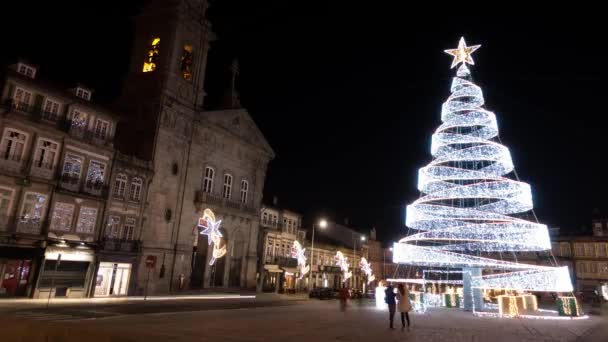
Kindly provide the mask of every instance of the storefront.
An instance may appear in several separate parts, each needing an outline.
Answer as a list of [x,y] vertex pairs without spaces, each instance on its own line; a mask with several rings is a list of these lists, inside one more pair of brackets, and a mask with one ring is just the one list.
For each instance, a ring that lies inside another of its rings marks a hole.
[[95,290],[94,294],[96,297],[111,296],[124,296],[128,295],[129,283],[132,271],[132,265],[128,263],[123,263],[101,262],[95,280]]
[[298,274],[298,272],[297,268],[293,267],[282,267],[283,272],[284,270],[283,277],[282,287],[280,290],[285,293],[295,293],[296,289],[296,282]]
[[94,260],[94,254],[91,249],[84,247],[79,247],[71,248],[51,246],[46,248],[45,253],[45,258],[34,297],[39,298],[45,298],[49,296],[49,291],[53,297],[83,298],[87,297],[89,291]]
[[283,271],[277,265],[271,264],[265,264],[264,267],[264,272],[265,272],[264,276],[263,291],[268,292],[274,292],[279,290],[278,287]]
[[30,296],[33,286],[37,265],[40,261],[43,249],[36,248],[0,247],[0,297],[26,297]]

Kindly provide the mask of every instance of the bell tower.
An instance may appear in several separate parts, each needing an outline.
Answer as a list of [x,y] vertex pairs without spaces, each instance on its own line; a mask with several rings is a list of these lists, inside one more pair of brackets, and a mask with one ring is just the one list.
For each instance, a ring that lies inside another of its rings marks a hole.
[[193,109],[201,108],[203,103],[204,95],[203,89],[209,44],[213,37],[206,15],[208,4],[206,0],[151,0],[136,19],[135,36],[128,75],[125,84],[124,95],[133,98],[132,96],[149,98],[166,95]]
[[[183,285],[176,280],[189,276],[186,266],[192,252],[192,237],[184,232],[191,232],[193,223],[180,220],[187,192],[193,187],[185,185],[197,175],[191,168],[193,135],[201,114],[205,93],[203,89],[210,40],[215,39],[205,14],[209,3],[205,0],[150,0],[135,20],[135,34],[128,72],[119,104],[126,119],[118,131],[118,147],[123,152],[153,162],[155,175],[149,185],[144,227],[140,238],[143,242],[142,255],[155,255],[160,264],[150,280],[150,293],[167,293]],[[145,265],[140,265],[138,285],[145,283]]]

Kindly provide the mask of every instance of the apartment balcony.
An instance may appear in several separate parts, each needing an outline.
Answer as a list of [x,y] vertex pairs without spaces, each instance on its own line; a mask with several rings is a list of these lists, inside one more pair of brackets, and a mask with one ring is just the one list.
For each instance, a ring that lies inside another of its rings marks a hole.
[[108,188],[110,188],[104,184],[103,181],[94,181],[89,180],[85,184],[83,191],[88,194],[95,196],[107,197]]
[[249,214],[257,214],[256,208],[247,203],[243,203],[239,200],[228,199],[216,194],[204,192],[198,189],[195,194],[195,198],[194,200],[195,206],[202,208],[204,204],[205,205],[210,205],[245,212]]
[[42,164],[34,163],[31,168],[30,173],[32,176],[44,179],[50,180],[54,178],[55,173],[55,169],[53,164],[51,163],[44,163]]
[[41,234],[43,221],[38,218],[32,218],[22,217],[18,218],[16,226],[16,233],[23,233],[28,234],[37,235]]
[[21,156],[9,156],[3,155],[0,159],[0,168],[4,171],[10,173],[18,174],[22,173],[26,164],[25,160],[22,159]]
[[14,224],[14,217],[5,215],[0,215],[0,232],[12,232]]
[[79,191],[80,183],[80,178],[78,177],[71,176],[68,174],[64,174],[60,176],[59,183],[60,188],[66,190],[74,192],[78,192]]
[[128,240],[112,238],[106,238],[102,241],[101,248],[104,252],[111,252],[134,253],[139,253],[141,250],[141,241],[135,240]]
[[272,256],[266,256],[265,263],[268,264],[275,264],[279,266],[280,267],[297,267],[298,265],[298,260],[295,258],[290,257]]

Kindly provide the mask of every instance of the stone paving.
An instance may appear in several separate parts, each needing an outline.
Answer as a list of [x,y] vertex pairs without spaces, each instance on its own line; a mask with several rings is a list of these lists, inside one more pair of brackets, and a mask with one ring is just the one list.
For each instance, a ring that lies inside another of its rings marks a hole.
[[[299,305],[242,309],[114,316],[106,318],[74,321],[66,320],[42,323],[25,318],[19,322],[30,326],[21,330],[22,339],[13,339],[9,341],[76,341],[88,336],[87,341],[278,341],[286,342],[311,341],[490,341],[608,341],[608,337],[601,329],[608,324],[605,317],[593,316],[586,320],[551,321],[541,320],[480,318],[456,309],[433,309],[424,314],[411,314],[412,326],[410,331],[400,329],[398,320],[395,331],[388,329],[387,313],[376,309],[370,305],[351,304],[345,313],[340,312],[336,301],[315,301]],[[36,339],[45,328],[61,338]],[[0,322],[0,331],[6,331]]]

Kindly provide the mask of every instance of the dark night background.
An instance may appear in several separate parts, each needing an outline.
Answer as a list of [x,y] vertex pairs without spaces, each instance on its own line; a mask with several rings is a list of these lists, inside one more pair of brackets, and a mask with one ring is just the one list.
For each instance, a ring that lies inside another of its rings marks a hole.
[[[475,80],[484,90],[486,108],[497,113],[502,141],[510,148],[519,177],[532,185],[536,211],[541,221],[574,233],[589,224],[593,207],[605,208],[607,203],[605,112],[606,53],[602,11],[588,7],[584,9],[552,7],[534,11],[529,8],[479,8],[461,3],[425,9],[384,4],[380,2],[319,4],[293,1],[264,2],[215,0],[208,11],[219,40],[212,44],[206,87],[209,107],[222,95],[227,68],[232,58],[239,57],[241,68],[240,89],[242,101],[278,155],[270,164],[265,189],[266,203],[276,195],[280,206],[303,212],[308,220],[324,215],[340,222],[346,217],[363,232],[376,225],[380,238],[386,241],[404,235],[404,205],[418,197],[416,182],[418,169],[430,160],[430,135],[440,123],[440,107],[449,94],[451,57],[441,51],[455,47],[462,34],[470,45],[484,45],[473,55],[477,64],[472,69]],[[119,94],[131,51],[132,16],[138,14],[146,0],[128,2],[47,2],[42,5],[1,4],[0,32],[3,38],[0,63],[5,66],[22,56],[41,66],[39,75],[68,86],[78,81],[96,88],[96,101],[109,102]]]

